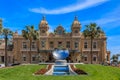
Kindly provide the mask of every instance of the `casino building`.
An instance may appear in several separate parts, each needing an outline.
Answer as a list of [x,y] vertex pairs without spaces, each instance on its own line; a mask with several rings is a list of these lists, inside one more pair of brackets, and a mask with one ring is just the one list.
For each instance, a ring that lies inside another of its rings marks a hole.
[[[13,54],[14,62],[17,63],[31,63],[48,62],[53,62],[55,61],[52,55],[52,51],[55,49],[68,49],[70,53],[69,57],[67,59],[68,62],[75,62],[79,63],[80,62],[87,63],[91,63],[90,44],[90,39],[88,39],[84,38],[84,37],[81,31],[80,31],[82,27],[81,26],[80,22],[78,20],[76,16],[74,20],[73,21],[71,27],[70,25],[71,31],[72,32],[67,32],[65,31],[65,27],[61,25],[57,25],[59,26],[53,31],[55,32],[48,32],[49,30],[49,25],[44,16],[43,18],[40,22],[38,28],[39,26],[40,35],[38,40],[34,40],[32,41],[32,45],[30,46],[29,42],[30,41],[23,38],[22,35],[18,35],[18,32],[14,33],[13,38],[13,43],[14,47],[13,50]],[[105,34],[101,34],[99,38],[94,39],[93,44],[93,49],[92,60],[94,64],[99,64],[105,62],[110,62],[110,51],[107,51],[106,46],[107,46],[106,42],[107,36],[106,38]],[[30,52],[30,47],[32,48]]]

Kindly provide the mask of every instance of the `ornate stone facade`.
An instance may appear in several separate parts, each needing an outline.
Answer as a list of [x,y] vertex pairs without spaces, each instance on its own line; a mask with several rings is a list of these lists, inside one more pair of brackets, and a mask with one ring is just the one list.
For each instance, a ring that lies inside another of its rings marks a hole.
[[[83,35],[81,31],[80,33],[81,25],[79,21],[78,20],[76,16],[71,26],[71,31],[70,33],[65,31],[64,27],[60,25],[55,29],[53,33],[48,32],[49,28],[49,26],[44,16],[39,25],[40,36],[38,40],[32,42],[32,47],[31,45],[32,50],[30,52],[30,49],[29,40],[25,40],[22,36],[23,35],[18,35],[17,31],[13,36],[13,43],[14,47],[13,49],[14,59],[16,63],[29,63],[30,58],[31,59],[31,63],[48,62],[53,62],[54,60],[54,58],[52,56],[52,52],[55,48],[60,49],[68,49],[70,53],[69,57],[67,59],[68,62],[78,62],[89,63],[91,62],[90,51],[90,39],[87,38],[86,40]],[[104,34],[101,34],[99,38],[94,39],[93,44],[93,59],[92,57],[93,63],[97,64],[102,63],[106,61],[110,62],[110,53],[111,52],[107,51],[106,46],[107,46],[106,41],[107,38],[106,37]]]

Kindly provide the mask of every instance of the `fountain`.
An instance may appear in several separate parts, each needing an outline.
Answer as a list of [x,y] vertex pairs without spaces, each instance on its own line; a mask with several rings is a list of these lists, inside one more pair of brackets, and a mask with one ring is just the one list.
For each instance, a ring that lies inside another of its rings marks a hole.
[[69,68],[67,64],[66,65],[67,61],[65,60],[69,55],[69,51],[67,50],[55,50],[53,53],[53,57],[56,59],[53,71],[53,75],[68,75],[69,73]]
[[67,50],[59,50],[57,49],[52,52],[54,53],[52,53],[55,60],[55,62],[51,69],[44,75],[76,75],[76,73],[72,70],[70,66],[67,62],[66,59],[69,55],[69,51]]

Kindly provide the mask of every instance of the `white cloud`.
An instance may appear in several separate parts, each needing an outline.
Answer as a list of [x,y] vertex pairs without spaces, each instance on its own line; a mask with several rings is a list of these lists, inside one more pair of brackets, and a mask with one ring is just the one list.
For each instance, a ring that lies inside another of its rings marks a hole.
[[94,22],[100,25],[101,26],[109,26],[109,24],[113,24],[115,25],[110,26],[112,25],[110,25],[109,29],[114,28],[119,26],[120,25],[119,21],[120,23],[120,13],[119,15],[120,11],[120,7],[119,7],[115,9],[111,12],[109,12],[100,18],[93,20],[95,19],[91,20],[88,20],[80,22],[83,24],[89,24],[90,22]]
[[118,21],[120,21],[120,18],[113,18],[108,17],[99,19],[95,20],[92,20],[82,21],[83,24],[88,24],[92,22],[94,22],[100,25],[104,25],[110,23]]
[[48,9],[42,8],[44,7],[38,8],[34,8],[28,9],[32,12],[46,14],[63,14],[72,12],[84,9],[91,7],[96,6],[108,1],[109,0],[85,0],[85,1],[81,3],[79,2],[78,2],[75,4],[67,6],[60,8],[50,10]]

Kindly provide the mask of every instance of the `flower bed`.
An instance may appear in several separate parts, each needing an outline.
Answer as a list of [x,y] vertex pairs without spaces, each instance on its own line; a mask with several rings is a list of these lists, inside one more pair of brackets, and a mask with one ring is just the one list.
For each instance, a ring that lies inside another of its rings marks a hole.
[[85,71],[75,68],[74,65],[70,65],[72,70],[78,74],[78,75],[82,74],[87,75],[87,73]]
[[45,69],[43,68],[34,73],[36,75],[43,75],[44,74],[51,69],[52,65],[48,65],[47,69]]

